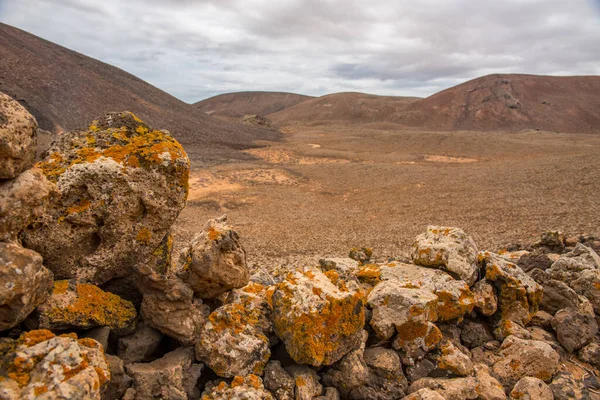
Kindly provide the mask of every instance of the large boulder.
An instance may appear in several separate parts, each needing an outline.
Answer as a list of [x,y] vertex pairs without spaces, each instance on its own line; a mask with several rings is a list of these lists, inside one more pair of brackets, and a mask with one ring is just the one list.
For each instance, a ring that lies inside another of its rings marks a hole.
[[109,326],[113,331],[126,333],[134,329],[137,312],[132,304],[116,295],[106,292],[94,285],[72,281],[63,280],[55,282],[51,296],[42,304],[38,307],[39,327],[47,329],[67,329],[71,328],[88,329],[99,326]]
[[329,365],[339,360],[346,354],[360,345],[365,319],[364,294],[353,281],[338,280],[335,285],[324,273],[317,269],[308,269],[292,273],[283,281],[277,285],[272,296],[273,318],[274,329],[278,337],[282,339],[289,354],[297,362],[316,366]]
[[0,92],[0,179],[9,179],[14,178],[23,171],[29,168],[34,162],[36,153],[38,124],[35,119],[24,107],[7,95]]
[[503,341],[499,353],[500,359],[492,366],[492,372],[499,380],[506,390],[510,390],[522,377],[528,376],[537,378],[549,383],[559,368],[559,354],[548,344],[541,341],[520,339],[514,336],[510,336]]
[[198,298],[213,298],[229,290],[245,286],[249,280],[249,273],[247,268],[246,253],[239,240],[239,235],[227,223],[226,215],[220,218],[209,220],[198,235],[194,237],[188,246],[181,251],[180,262],[177,273],[179,277],[191,286]]
[[416,237],[411,255],[414,263],[422,266],[443,269],[465,281],[470,286],[476,282],[478,273],[477,256],[478,250],[474,240],[459,228],[432,226],[427,226],[427,232]]
[[555,331],[559,342],[567,351],[571,353],[583,347],[591,342],[598,332],[598,326],[592,306],[588,300],[580,296],[580,304],[575,308],[566,308],[561,310],[556,313],[551,321],[551,326]]
[[135,400],[157,399],[172,400],[185,400],[199,398],[195,393],[195,387],[202,370],[201,364],[194,364],[194,352],[192,347],[181,347],[150,363],[135,363],[126,365],[125,369],[127,373],[133,380],[133,388],[135,391]]
[[274,400],[274,399],[271,393],[265,389],[261,378],[252,374],[245,377],[237,376],[232,380],[231,384],[227,384],[226,382],[222,382],[215,386],[205,388],[201,398],[203,400],[231,400],[235,399],[246,400]]
[[97,284],[103,283],[113,278],[129,275],[134,267],[145,262],[160,243],[184,206],[188,191],[189,160],[181,145],[166,131],[154,130],[129,112],[107,114],[92,123],[87,130],[62,134],[51,146],[44,160],[36,164],[49,180],[56,183],[60,196],[47,208],[47,215],[37,220],[21,233],[24,246],[39,252],[44,258],[46,266],[60,279],[75,278]]
[[271,355],[268,335],[271,330],[271,325],[267,317],[269,308],[266,298],[265,288],[257,283],[252,283],[243,288],[235,290],[229,295],[229,302],[213,311],[208,317],[207,321],[202,330],[198,341],[195,346],[196,358],[203,362],[219,376],[224,377],[244,376],[249,374],[262,375],[265,366]]
[[0,363],[2,367],[0,371],[0,398],[10,400],[33,399],[89,399],[100,400],[102,391],[111,377],[104,355],[102,347],[92,339],[77,339],[75,334],[56,336],[48,330],[36,330],[22,334],[18,340],[8,343],[4,343],[0,352]]
[[17,244],[0,242],[0,332],[13,327],[24,320],[35,308],[49,297],[53,282],[53,274],[42,265],[42,257],[34,251],[24,248]]
[[490,252],[482,252],[479,256],[480,260],[485,267],[485,277],[487,281],[494,283],[498,292],[498,311],[494,316],[498,321],[508,320],[512,321],[522,326],[526,325],[537,311],[543,295],[543,288],[536,281],[520,269],[517,265],[507,261],[498,255]]
[[37,167],[24,172],[12,180],[0,181],[0,241],[16,241],[19,232],[26,227],[37,218],[41,217],[50,201],[51,197],[57,193],[56,186],[46,179],[45,175]]

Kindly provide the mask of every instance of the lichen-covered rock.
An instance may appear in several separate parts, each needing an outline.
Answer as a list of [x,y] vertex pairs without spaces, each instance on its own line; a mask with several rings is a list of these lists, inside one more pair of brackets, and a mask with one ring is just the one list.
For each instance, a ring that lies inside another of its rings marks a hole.
[[494,253],[488,252],[484,252],[479,255],[481,261],[485,267],[486,275],[486,280],[494,283],[498,291],[498,311],[495,315],[497,320],[511,320],[523,326],[527,324],[533,315],[537,312],[543,293],[543,289],[535,280],[525,273],[515,264],[509,262]]
[[320,268],[324,271],[328,271],[333,270],[342,276],[347,279],[356,275],[360,267],[359,262],[351,258],[325,258],[319,260],[319,264]]
[[311,400],[315,397],[321,395],[324,387],[319,382],[319,375],[311,368],[305,365],[293,365],[286,368],[286,370],[295,381],[295,400]]
[[490,316],[494,314],[497,310],[498,304],[498,300],[494,286],[484,279],[482,279],[473,285],[471,289],[474,295],[475,305],[475,310],[479,313],[485,316]]
[[510,400],[555,400],[552,391],[544,381],[534,377],[524,377],[518,381],[510,393]]
[[245,377],[236,376],[229,386],[226,382],[222,382],[218,385],[205,390],[202,394],[201,400],[232,400],[236,399],[243,400],[274,400],[272,394],[265,389],[261,378],[255,375],[249,375]]
[[546,271],[548,275],[551,279],[559,280],[569,285],[576,293],[585,297],[592,303],[595,313],[600,315],[600,257],[590,248],[578,242],[574,250],[562,256],[552,264],[551,268]]
[[365,321],[364,294],[352,281],[344,282],[334,270],[328,272],[336,284],[317,268],[291,273],[285,280],[277,285],[272,296],[273,318],[275,333],[282,339],[289,354],[296,362],[309,364],[315,366],[329,365],[339,360],[346,354],[359,346]]
[[548,344],[541,341],[520,339],[514,336],[509,336],[502,344],[499,354],[501,358],[492,366],[492,372],[499,380],[506,390],[510,390],[522,377],[529,376],[537,378],[549,383],[558,370],[560,355]]
[[188,191],[189,159],[180,144],[165,131],[153,130],[130,112],[108,114],[92,123],[87,130],[63,134],[52,144],[44,160],[36,164],[49,180],[56,183],[60,196],[48,206],[46,216],[37,220],[22,232],[23,244],[44,256],[45,265],[60,279],[75,278],[97,284],[103,283],[113,278],[129,275],[134,267],[145,262],[160,243],[184,206]]
[[416,392],[423,389],[430,389],[440,394],[445,400],[465,400],[478,399],[479,395],[477,392],[477,380],[473,377],[465,377],[463,378],[455,378],[451,379],[439,378],[423,378],[413,383],[408,389],[409,393]]
[[565,236],[562,232],[554,230],[555,231],[548,231],[542,232],[539,243],[534,244],[534,247],[544,247],[549,250],[559,252],[563,250],[565,246]]
[[479,399],[484,400],[506,400],[506,395],[503,387],[496,378],[490,375],[488,366],[481,364],[474,364],[475,377],[477,382],[476,390],[479,395]]
[[229,296],[230,302],[218,308],[209,315],[206,323],[202,329],[199,339],[195,346],[196,358],[203,362],[219,376],[224,377],[244,376],[249,374],[262,375],[265,366],[271,355],[268,335],[271,330],[271,325],[267,317],[269,307],[266,298],[266,288],[257,283],[251,283],[243,288],[235,290]]
[[34,168],[24,172],[12,180],[0,181],[0,241],[16,241],[19,232],[44,213],[46,207],[49,203],[52,196],[56,195],[57,191],[56,186],[45,178],[41,170]]
[[38,126],[34,117],[22,106],[16,101],[6,94],[0,92],[0,179],[9,179],[14,178],[20,173],[28,168],[34,163],[37,143],[37,134]]
[[135,273],[137,285],[143,296],[140,313],[145,321],[152,327],[171,337],[176,339],[186,345],[192,345],[196,343],[210,310],[201,300],[194,297],[194,293],[190,286],[186,284],[174,274],[163,274],[155,272],[147,266],[137,267]]
[[470,286],[474,284],[477,279],[478,271],[477,258],[478,250],[476,245],[472,238],[459,228],[455,228],[434,226],[427,226],[427,232],[416,237],[411,255],[414,263],[423,266],[443,269],[465,281]]
[[131,335],[119,338],[118,342],[117,351],[118,357],[126,363],[134,363],[146,361],[148,359],[155,353],[164,335],[159,331],[145,324],[143,324],[137,328],[135,332]]
[[434,356],[438,369],[446,371],[449,375],[460,376],[467,376],[472,374],[473,370],[473,364],[468,355],[467,355],[462,352],[448,339],[443,339],[439,345]]
[[576,351],[592,341],[592,340],[598,332],[598,326],[592,306],[588,300],[580,296],[580,302],[577,308],[566,308],[559,311],[555,314],[551,322],[552,327],[555,331],[559,342],[569,353]]
[[511,335],[522,339],[532,339],[531,333],[527,329],[515,322],[510,320],[500,320],[497,324],[494,330],[494,335],[498,341],[502,341]]
[[554,397],[554,400],[591,400],[589,391],[582,380],[577,378],[571,373],[567,371],[559,371],[557,374],[549,385]]
[[272,360],[265,366],[264,373],[264,384],[267,389],[272,392],[277,400],[294,400],[295,382],[294,378],[282,367],[280,361]]
[[200,364],[193,364],[194,358],[194,350],[190,347],[181,347],[150,363],[135,363],[126,365],[127,374],[132,377],[136,400],[156,399],[173,400],[187,400],[189,392],[200,376],[202,368]]
[[422,388],[402,398],[401,400],[446,400],[443,396],[437,392],[428,388]]
[[246,258],[246,253],[240,242],[238,233],[227,223],[227,216],[209,220],[198,235],[194,237],[188,246],[181,251],[179,264],[177,273],[180,278],[191,286],[198,298],[213,298],[229,290],[245,286],[249,281],[249,275]]
[[578,355],[579,359],[592,365],[596,368],[600,370],[600,343],[595,343],[595,342],[587,345],[579,350]]
[[42,265],[42,257],[34,251],[22,247],[17,244],[0,242],[0,331],[9,329],[21,322],[40,304],[46,300],[50,294],[54,275]]
[[39,324],[40,328],[51,329],[65,329],[72,328],[87,329],[99,326],[108,326],[113,330],[119,332],[126,332],[135,329],[136,310],[132,304],[111,293],[105,292],[95,285],[83,283],[78,284],[74,281],[61,280],[55,282],[51,296],[42,304],[38,308]]
[[47,330],[37,330],[23,333],[19,339],[10,343],[5,343],[0,351],[0,398],[9,400],[34,399],[46,400],[57,399],[94,399],[100,400],[102,391],[109,379],[110,375],[102,348],[98,343],[91,339],[79,339],[73,334],[57,336]]

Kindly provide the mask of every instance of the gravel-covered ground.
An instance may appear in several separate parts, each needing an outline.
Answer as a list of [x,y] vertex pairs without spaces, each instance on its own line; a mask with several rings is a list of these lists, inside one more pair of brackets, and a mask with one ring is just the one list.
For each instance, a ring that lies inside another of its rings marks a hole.
[[461,227],[476,240],[480,248],[497,249],[516,242],[532,243],[543,230],[558,229],[570,234],[600,234],[600,140],[598,136],[529,131],[520,133],[452,132],[434,133],[397,130],[384,126],[319,126],[287,128],[283,142],[262,143],[270,147],[249,151],[257,158],[255,162],[226,164],[208,169],[193,168],[190,198],[175,227],[175,233],[180,245],[200,229],[206,220],[226,213],[241,235],[251,262],[269,266],[306,263],[323,256],[343,256],[353,247],[371,246],[378,258],[406,256],[414,237],[431,224]]

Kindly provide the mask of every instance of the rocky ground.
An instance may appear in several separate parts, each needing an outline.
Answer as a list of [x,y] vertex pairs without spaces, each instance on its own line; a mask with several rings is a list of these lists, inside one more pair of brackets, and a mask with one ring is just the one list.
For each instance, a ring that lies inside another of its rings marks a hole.
[[0,390],[0,399],[392,399],[599,399],[600,337],[598,330],[600,306],[600,239],[591,235],[566,236],[557,231],[544,232],[536,243],[493,252],[459,228],[430,226],[414,238],[408,255],[380,261],[370,248],[354,248],[343,258],[324,257],[300,268],[249,266],[243,239],[225,217],[213,218],[198,228],[194,236],[175,252],[171,229],[188,198],[189,161],[181,145],[166,132],[153,129],[129,112],[107,114],[91,122],[87,130],[68,133],[52,144],[44,159],[33,165],[37,128],[35,120],[8,96],[0,95]]

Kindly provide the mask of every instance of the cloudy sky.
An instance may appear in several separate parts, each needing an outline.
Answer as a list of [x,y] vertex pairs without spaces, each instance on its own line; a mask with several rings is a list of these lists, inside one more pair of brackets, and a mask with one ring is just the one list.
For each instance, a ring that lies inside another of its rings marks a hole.
[[600,74],[600,0],[257,0],[0,0],[0,21],[20,28],[59,44],[119,67],[188,102],[193,102],[219,93],[246,90],[286,91],[314,95],[343,91],[359,91],[377,94],[426,96],[474,77],[496,72],[509,72],[562,75]]

